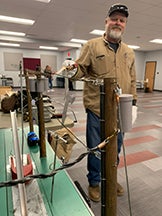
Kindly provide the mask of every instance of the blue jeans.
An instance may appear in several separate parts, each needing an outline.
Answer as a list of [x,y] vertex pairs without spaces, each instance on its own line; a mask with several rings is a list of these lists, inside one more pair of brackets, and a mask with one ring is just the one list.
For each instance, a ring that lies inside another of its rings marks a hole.
[[53,78],[48,78],[48,80],[49,88],[52,89],[53,88],[52,79]]
[[[100,128],[100,118],[95,114],[89,110],[87,108],[87,120],[86,135],[87,147],[91,149],[92,148],[96,147],[101,141]],[[101,178],[100,173],[101,175],[101,160],[93,154],[89,154],[87,160],[87,168],[88,172],[87,176],[89,184],[92,186],[98,185],[100,182]],[[117,160],[119,164],[119,155],[123,141],[123,137],[122,133],[119,133],[118,136],[117,140],[118,148],[118,156]]]

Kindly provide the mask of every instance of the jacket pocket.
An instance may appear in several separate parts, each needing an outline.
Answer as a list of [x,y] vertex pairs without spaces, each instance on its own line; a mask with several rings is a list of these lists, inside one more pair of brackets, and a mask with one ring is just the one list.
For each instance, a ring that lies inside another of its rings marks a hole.
[[100,77],[100,75],[102,79],[102,75],[103,77],[105,73],[106,75],[107,69],[108,65],[107,67],[108,61],[106,61],[106,56],[103,54],[99,55],[97,55],[95,59],[94,68],[94,69],[96,73],[96,75]]

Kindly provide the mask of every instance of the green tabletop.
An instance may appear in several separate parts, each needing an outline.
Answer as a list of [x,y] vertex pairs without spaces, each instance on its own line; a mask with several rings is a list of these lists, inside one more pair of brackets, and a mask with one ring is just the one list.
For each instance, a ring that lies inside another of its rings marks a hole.
[[[38,179],[36,180],[38,184],[40,192],[42,196],[42,199],[44,203],[47,215],[54,216],[90,216],[94,215],[91,210],[86,203],[77,189],[75,185],[67,173],[65,169],[57,173],[54,177],[54,186],[52,198],[52,203],[51,201],[51,197],[52,177],[47,178],[43,179]],[[32,160],[34,164],[34,173],[51,173],[50,165],[54,162],[54,153],[50,145],[46,142],[46,157],[40,158],[39,146],[35,146],[29,148],[27,144],[27,135],[29,131],[29,127],[25,127],[23,134],[22,130],[18,128],[19,140],[20,146],[22,142],[22,133],[24,136],[24,153],[30,153]],[[11,179],[11,176],[9,172],[7,172],[7,166],[9,163],[9,155],[14,154],[14,150],[12,138],[12,133],[11,129],[0,129],[0,156],[1,160],[0,167],[0,182],[6,181]],[[14,212],[12,198],[12,187],[4,187],[0,189],[0,203],[1,215],[5,216],[14,215]],[[57,168],[61,166],[60,162],[57,158],[56,166]],[[39,130],[36,127],[35,130]]]

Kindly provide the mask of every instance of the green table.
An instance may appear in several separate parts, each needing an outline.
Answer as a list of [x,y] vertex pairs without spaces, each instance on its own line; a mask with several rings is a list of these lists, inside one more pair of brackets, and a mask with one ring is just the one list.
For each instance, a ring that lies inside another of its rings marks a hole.
[[[65,170],[63,170],[55,175],[54,180],[54,191],[52,199],[53,200],[51,204],[51,188],[52,178],[37,179],[38,186],[46,209],[47,215],[54,216],[92,216],[94,215],[84,200],[76,187]],[[44,158],[40,158],[39,146],[35,146],[29,148],[27,144],[27,135],[29,131],[29,127],[25,127],[23,134],[21,129],[18,129],[19,139],[20,144],[22,140],[22,133],[24,136],[24,153],[30,153],[32,159],[35,165],[34,173],[47,173],[51,172],[50,168],[50,164],[52,164],[54,159],[54,153],[50,145],[46,142],[46,150],[47,156]],[[6,167],[9,163],[9,156],[14,153],[12,139],[12,133],[11,129],[0,129],[0,156],[1,160],[0,167],[0,182],[11,180],[11,176]],[[13,215],[12,187],[4,187],[0,189],[0,203],[1,215],[6,216]],[[58,159],[55,166],[58,167],[61,165]],[[36,127],[35,130],[39,130]]]

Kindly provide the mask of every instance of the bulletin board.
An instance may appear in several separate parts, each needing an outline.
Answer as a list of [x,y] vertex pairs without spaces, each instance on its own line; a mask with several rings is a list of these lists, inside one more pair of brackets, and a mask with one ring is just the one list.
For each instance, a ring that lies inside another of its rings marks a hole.
[[21,53],[11,53],[5,52],[3,53],[4,55],[4,70],[7,71],[19,71],[20,62],[22,62],[23,56],[23,54]]

